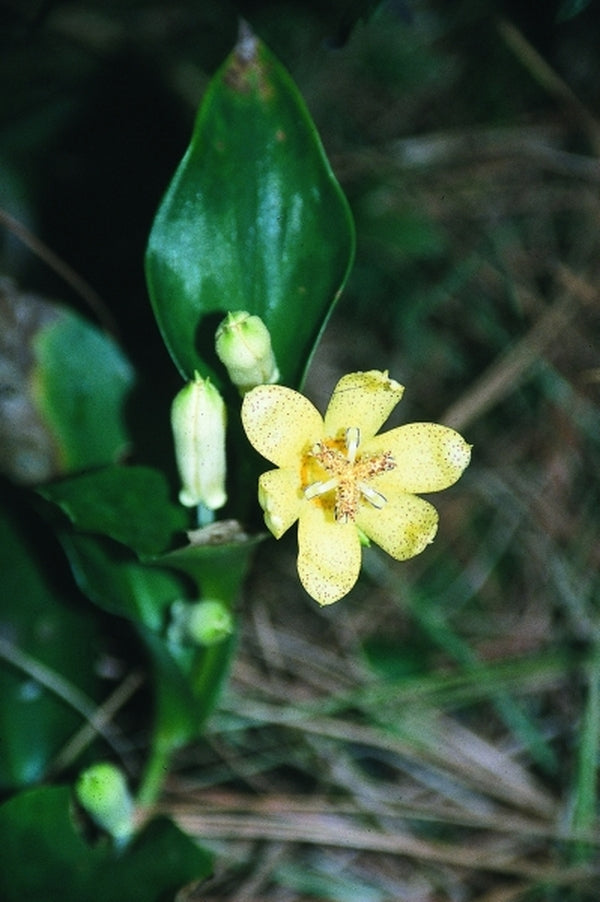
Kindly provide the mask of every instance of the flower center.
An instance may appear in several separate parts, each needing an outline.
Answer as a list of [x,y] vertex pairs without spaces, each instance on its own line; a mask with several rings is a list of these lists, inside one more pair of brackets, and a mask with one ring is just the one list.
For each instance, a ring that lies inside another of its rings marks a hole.
[[358,427],[351,427],[346,430],[344,439],[329,439],[317,442],[304,456],[303,465],[303,486],[304,496],[311,500],[334,492],[333,511],[336,520],[343,523],[355,520],[359,505],[363,498],[376,508],[381,509],[387,501],[384,495],[374,489],[369,483],[375,476],[395,468],[396,464],[390,451],[373,454],[357,455],[360,442],[360,431]]

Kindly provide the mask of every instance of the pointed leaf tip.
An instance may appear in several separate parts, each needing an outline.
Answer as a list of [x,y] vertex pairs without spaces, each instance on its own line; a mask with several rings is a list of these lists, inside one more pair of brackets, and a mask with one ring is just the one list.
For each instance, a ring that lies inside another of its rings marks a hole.
[[238,35],[238,41],[234,49],[234,53],[242,64],[249,64],[257,59],[258,41],[250,25],[244,19],[240,19]]
[[274,98],[274,87],[270,79],[268,56],[264,51],[264,47],[247,22],[241,19],[239,29],[238,40],[226,64],[224,74],[224,84],[233,94],[248,95],[255,94],[257,99],[266,103]]

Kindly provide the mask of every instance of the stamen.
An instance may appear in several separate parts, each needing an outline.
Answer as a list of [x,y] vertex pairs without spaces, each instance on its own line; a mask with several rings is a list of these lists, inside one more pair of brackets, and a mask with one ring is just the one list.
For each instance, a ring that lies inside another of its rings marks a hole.
[[310,456],[314,458],[320,464],[322,468],[331,473],[336,474],[340,472],[346,462],[342,454],[335,448],[329,446],[323,442],[317,442],[310,451]]
[[387,498],[382,493],[378,492],[365,483],[363,482],[359,482],[358,487],[363,496],[377,509],[382,509],[387,502]]
[[336,489],[338,485],[338,479],[331,479],[326,481],[317,481],[308,486],[304,490],[304,497],[309,500]]
[[[304,497],[308,500],[316,499],[328,493],[335,493],[332,501],[333,515],[337,521],[344,524],[355,520],[362,500],[367,502],[377,509],[383,508],[387,501],[385,496],[371,487],[371,480],[380,475],[394,469],[396,464],[391,452],[387,450],[379,453],[358,455],[361,433],[359,427],[353,426],[345,429],[344,448],[339,439],[325,439],[314,444],[304,457],[302,480]],[[323,474],[323,480],[314,478]]]
[[352,465],[355,461],[356,455],[360,442],[360,429],[357,427],[349,427],[346,431],[345,437],[347,452],[347,459]]

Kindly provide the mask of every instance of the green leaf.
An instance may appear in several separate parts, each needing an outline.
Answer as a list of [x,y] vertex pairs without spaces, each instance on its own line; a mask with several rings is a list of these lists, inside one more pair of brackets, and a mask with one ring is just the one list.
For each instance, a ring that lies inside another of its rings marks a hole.
[[142,630],[140,633],[151,654],[155,673],[155,741],[161,748],[172,750],[181,746],[202,734],[207,717],[211,713],[228,670],[236,643],[235,635],[216,645],[205,648],[182,647],[169,642],[154,633]]
[[127,449],[128,439],[124,415],[124,403],[133,383],[133,370],[114,341],[76,314],[58,307],[58,315],[37,331],[32,342],[36,361],[32,376],[32,389],[37,407],[49,428],[57,447],[61,472],[69,472],[113,462]]
[[149,629],[158,632],[165,628],[167,608],[176,600],[185,596],[187,587],[183,578],[171,571],[140,562],[132,553],[100,537],[63,531],[60,538],[71,565],[79,588],[93,602],[106,611],[142,624]]
[[196,584],[199,592],[202,596],[215,598],[230,603],[234,603],[239,593],[257,545],[265,538],[264,533],[249,537],[231,537],[216,541],[210,539],[219,529],[226,530],[228,524],[236,521],[223,521],[203,530],[199,530],[188,533],[190,543],[160,556],[155,560],[158,565],[174,568],[190,576]]
[[261,42],[247,32],[209,85],[199,111],[192,140],[157,213],[147,248],[146,271],[150,296],[162,335],[181,373],[191,379],[194,370],[212,378],[222,389],[228,382],[214,351],[215,329],[227,311],[244,310],[261,317],[269,329],[283,384],[298,386],[324,323],[347,278],[354,251],[354,230],[348,204],[330,168],[308,112],[290,76]]
[[187,521],[187,515],[183,508],[170,502],[168,484],[161,472],[147,467],[128,467],[110,466],[100,470],[65,479],[40,489],[40,494],[60,507],[80,531],[105,535],[135,550],[142,555],[158,554],[167,547],[173,533],[184,528]]
[[21,498],[19,515],[0,510],[0,721],[0,789],[26,785],[43,778],[49,766],[62,747],[85,722],[86,714],[95,710],[100,695],[99,681],[95,670],[102,643],[97,633],[98,624],[90,610],[81,611],[66,604],[70,591],[77,596],[75,587],[68,584],[68,571],[62,572],[57,560],[55,542],[25,513]]
[[[235,636],[209,648],[176,645],[164,637],[169,619],[168,609],[174,601],[190,596],[190,583],[205,575],[207,588],[226,588],[232,592],[232,596],[216,595],[233,603],[241,586],[249,551],[238,549],[239,562],[235,560],[232,549],[225,558],[219,555],[211,561],[205,560],[200,572],[197,562],[188,568],[187,554],[183,553],[184,565],[180,567],[176,551],[174,563],[169,554],[157,559],[156,565],[137,561],[130,552],[101,537],[63,531],[61,539],[80,589],[101,608],[132,620],[148,653],[153,696],[151,750],[141,793],[147,803],[153,802],[165,775],[172,752],[201,735],[207,718],[213,709],[228,671],[235,644]],[[181,570],[182,575],[159,565],[163,563]],[[199,587],[197,597],[208,597]]]
[[[206,720],[213,710],[229,670],[237,639],[235,634],[222,642],[206,648],[178,645],[148,630],[139,631],[150,653],[155,674],[153,682],[155,688],[154,731],[151,756],[140,792],[141,797],[149,803],[153,801],[172,752],[202,734]],[[155,561],[158,566],[174,568],[192,579],[197,588],[198,598],[216,599],[231,607],[235,605],[254,550],[262,536],[247,538],[234,521],[223,521],[189,534],[192,543],[159,557]]]
[[118,850],[108,840],[89,846],[75,828],[71,814],[71,793],[67,787],[45,787],[22,793],[0,807],[0,897],[6,902],[21,902],[26,899],[60,900],[64,902],[90,902],[95,899],[104,902],[159,902],[173,898],[182,885],[208,877],[211,872],[211,856],[177,828],[170,820],[161,817],[149,822],[124,850]]

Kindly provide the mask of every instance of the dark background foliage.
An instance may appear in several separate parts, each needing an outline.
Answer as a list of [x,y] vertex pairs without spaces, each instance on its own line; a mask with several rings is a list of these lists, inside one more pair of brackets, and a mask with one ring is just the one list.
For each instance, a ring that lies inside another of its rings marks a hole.
[[[143,254],[155,210],[185,148],[206,83],[235,43],[239,16],[245,17],[297,80],[354,213],[358,236],[357,263],[310,372],[308,391],[323,404],[341,371],[384,367],[408,386],[401,419],[434,419],[457,426],[474,445],[473,464],[461,485],[440,500],[441,534],[427,554],[401,567],[368,550],[363,577],[352,598],[321,612],[302,594],[295,577],[293,536],[262,546],[243,600],[240,650],[232,680],[204,741],[179,757],[161,805],[192,834],[213,845],[222,863],[204,898],[510,902],[514,900],[590,901],[597,899],[597,766],[600,741],[598,582],[599,231],[600,73],[598,46],[600,8],[595,0],[397,0],[393,2],[193,2],[16,0],[0,3],[0,205],[73,269],[102,298],[99,309],[21,241],[4,218],[0,236],[0,268],[20,286],[117,326],[120,341],[140,374],[130,413],[136,425],[132,459],[152,463],[169,458],[168,405],[180,382],[153,321],[143,276]],[[86,611],[51,546],[40,555],[56,592]],[[111,622],[98,628],[122,667],[129,635]],[[39,543],[39,521],[27,515],[32,544]],[[20,508],[14,490],[3,486],[11,510]]]

